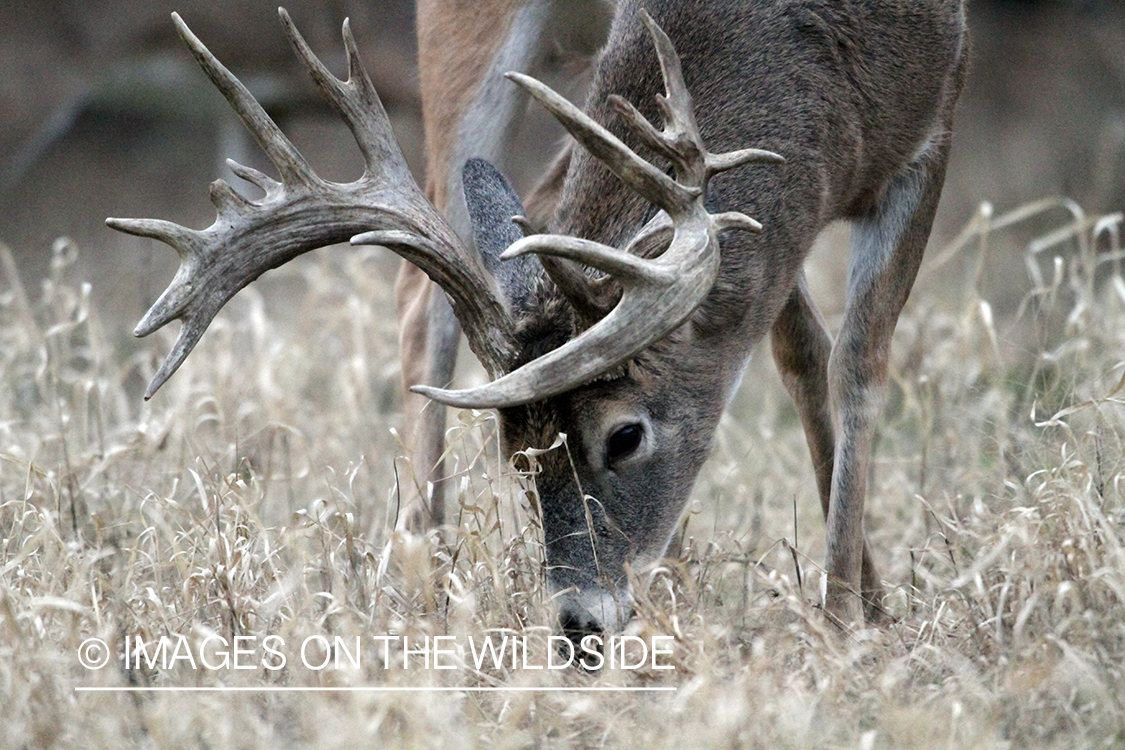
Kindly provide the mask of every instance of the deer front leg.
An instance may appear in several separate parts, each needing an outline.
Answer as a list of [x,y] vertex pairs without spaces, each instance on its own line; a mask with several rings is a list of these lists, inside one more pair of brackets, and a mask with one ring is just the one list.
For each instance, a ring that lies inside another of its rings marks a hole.
[[[523,97],[501,75],[511,66],[524,70],[531,68],[547,13],[534,11],[539,2],[488,0],[467,4],[450,3],[439,0],[420,0],[416,7],[423,117],[427,144],[427,196],[447,217],[460,238],[471,243],[469,222],[460,187],[460,169],[469,156],[483,156],[496,162],[503,156],[523,110]],[[423,272],[406,261],[400,269],[395,288],[399,325],[399,345],[404,391],[403,432],[409,464],[408,473],[398,475],[402,505],[397,515],[396,527],[420,532],[444,524],[444,451],[446,407],[408,389],[413,386],[448,387],[453,377],[461,329],[443,293]]]
[[[815,474],[816,483],[823,513],[827,521],[829,514],[836,440],[829,400],[828,371],[833,342],[822,317],[808,291],[805,277],[802,272],[786,305],[771,331],[772,353],[782,381],[795,404],[804,430]],[[864,537],[862,553],[862,586],[868,619],[878,618],[881,611],[877,606],[878,596],[881,586],[869,545]]]
[[[470,222],[461,185],[461,167],[473,156],[502,164],[525,112],[526,96],[502,76],[509,71],[536,72],[548,65],[558,46],[590,59],[606,34],[611,14],[602,0],[475,0],[471,2],[420,0],[417,4],[419,67],[427,148],[427,197],[445,214],[456,233],[471,246]],[[443,293],[418,269],[404,262],[396,283],[400,353],[404,388],[404,434],[413,477],[400,477],[403,501],[396,526],[419,531],[444,523],[443,471],[445,407],[409,390],[411,386],[449,387],[454,371],[460,327]],[[555,204],[567,160],[559,159],[529,205],[532,220],[542,226]]]
[[444,439],[446,411],[443,406],[409,390],[410,386],[420,384],[446,388],[453,376],[461,329],[444,294],[424,273],[411,263],[403,261],[394,287],[399,321],[399,342],[404,394],[403,429],[409,463],[406,474],[399,472],[400,496],[404,501],[396,516],[396,528],[418,532],[439,526],[445,522],[444,495],[440,480],[444,478]]
[[844,625],[862,624],[865,604],[868,612],[878,611],[880,585],[872,566],[865,564],[864,506],[874,430],[885,396],[890,345],[895,325],[913,284],[926,245],[943,182],[949,142],[933,138],[906,171],[891,180],[869,211],[853,219],[853,236],[844,322],[829,359],[827,377],[833,427],[836,436],[827,522],[827,588],[825,610]]

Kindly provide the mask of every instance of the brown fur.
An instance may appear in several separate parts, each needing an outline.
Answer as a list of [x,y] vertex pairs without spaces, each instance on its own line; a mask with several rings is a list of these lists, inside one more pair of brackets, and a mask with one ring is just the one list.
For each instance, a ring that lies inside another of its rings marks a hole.
[[[423,114],[426,129],[427,177],[425,191],[433,206],[444,212],[447,208],[450,165],[462,114],[469,108],[488,69],[491,60],[505,40],[517,11],[524,5],[523,0],[417,0],[417,29]],[[399,344],[404,390],[404,434],[412,464],[407,474],[415,479],[405,485],[406,502],[397,519],[400,527],[419,529],[441,524],[444,518],[443,494],[440,482],[444,474],[442,462],[445,408],[407,390],[414,383],[445,384],[452,376],[459,331],[445,301],[429,278],[418,267],[403,261],[396,282],[395,291],[399,325]],[[438,483],[427,493],[426,482]]]
[[524,4],[523,0],[417,0],[417,27],[420,83],[427,141],[427,196],[440,211],[446,209],[449,162],[452,157],[462,113],[467,109],[494,56],[506,37],[516,13]]

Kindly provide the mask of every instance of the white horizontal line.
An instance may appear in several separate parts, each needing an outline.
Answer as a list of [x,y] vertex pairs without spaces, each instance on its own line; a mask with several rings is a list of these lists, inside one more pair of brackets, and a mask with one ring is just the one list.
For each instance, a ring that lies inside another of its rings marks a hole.
[[152,687],[74,687],[75,692],[108,692],[131,693],[158,692],[373,692],[672,692],[678,690],[676,686],[642,687],[581,687],[547,686],[538,687],[514,686],[510,687],[500,686],[463,687],[438,686],[434,687],[410,686],[362,686],[316,687],[269,686],[257,687],[229,686],[156,686]]

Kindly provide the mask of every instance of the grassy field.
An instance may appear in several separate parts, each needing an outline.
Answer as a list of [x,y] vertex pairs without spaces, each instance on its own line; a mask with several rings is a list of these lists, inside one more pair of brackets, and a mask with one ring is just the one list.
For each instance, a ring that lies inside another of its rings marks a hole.
[[[817,612],[824,531],[798,419],[763,350],[722,426],[685,521],[681,544],[641,587],[632,636],[675,636],[662,668],[534,670],[512,662],[478,664],[465,644],[488,635],[526,638],[532,667],[547,656],[551,619],[542,580],[541,537],[520,476],[497,458],[494,416],[465,412],[450,419],[450,495],[460,503],[459,525],[423,538],[392,533],[400,483],[414,481],[394,433],[399,405],[390,254],[372,249],[323,252],[268,275],[233,301],[180,372],[147,404],[139,396],[172,338],[163,332],[139,346],[126,338],[130,322],[100,320],[73,262],[77,247],[58,241],[49,280],[19,280],[5,248],[0,272],[0,747],[426,747],[1068,748],[1125,747],[1125,473],[1121,397],[1125,344],[1125,281],[1118,271],[1120,216],[1100,221],[1057,202],[995,218],[983,210],[953,246],[933,250],[896,336],[892,392],[880,429],[867,523],[896,622],[886,628],[840,634]],[[402,651],[439,635],[454,647],[441,671]],[[664,691],[495,690],[496,688],[672,688]],[[150,689],[222,687],[244,690],[183,692]],[[286,655],[285,666],[263,649],[271,643]]]

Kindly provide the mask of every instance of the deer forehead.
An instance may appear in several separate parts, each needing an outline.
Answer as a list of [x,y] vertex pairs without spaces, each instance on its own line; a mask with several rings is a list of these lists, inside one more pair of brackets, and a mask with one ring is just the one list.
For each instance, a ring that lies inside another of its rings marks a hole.
[[555,397],[523,406],[499,410],[503,430],[505,445],[509,454],[530,448],[545,449],[553,445],[561,433],[566,434],[566,445],[539,458],[540,463],[546,465],[546,456],[557,453],[565,460],[581,461],[590,442],[598,442],[604,437],[602,433],[618,421],[627,420],[640,409],[644,409],[654,396],[652,378],[634,376],[637,365],[630,365],[611,379],[596,381]]

